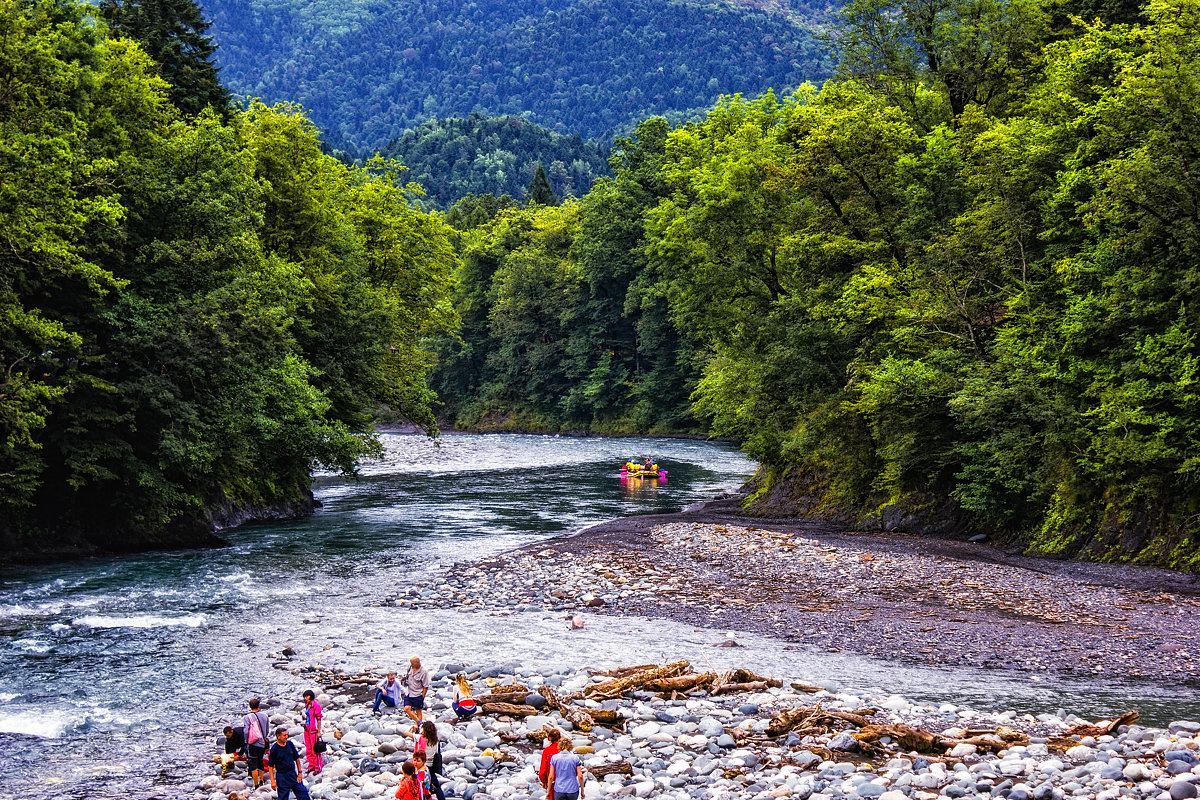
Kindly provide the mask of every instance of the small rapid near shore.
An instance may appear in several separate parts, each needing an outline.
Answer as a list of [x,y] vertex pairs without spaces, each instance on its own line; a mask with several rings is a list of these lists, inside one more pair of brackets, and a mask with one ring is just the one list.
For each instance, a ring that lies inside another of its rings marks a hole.
[[[313,488],[324,507],[310,519],[226,531],[231,546],[214,550],[148,554],[6,570],[0,577],[0,740],[6,763],[0,798],[176,797],[209,773],[219,728],[240,718],[246,697],[295,698],[308,685],[288,670],[311,659],[349,670],[386,671],[418,653],[429,663],[518,664],[555,669],[605,668],[657,659],[685,658],[718,668],[734,663],[786,679],[833,680],[845,691],[892,693],[990,708],[1058,709],[1097,716],[1156,699],[1163,715],[1195,719],[1200,703],[1194,695],[1159,698],[1151,684],[1120,688],[1101,680],[1035,682],[1019,673],[902,665],[791,644],[779,639],[637,616],[589,616],[583,630],[571,631],[562,611],[514,608],[502,594],[469,609],[438,601],[439,577],[528,544],[576,532],[598,522],[627,515],[675,511],[740,486],[754,466],[728,445],[696,441],[549,437],[516,435],[445,436],[439,446],[414,435],[384,434],[385,457],[363,466],[361,480],[321,475]],[[667,482],[620,483],[616,465],[647,452],[671,471]],[[396,608],[387,602],[404,591],[427,597],[423,608]],[[732,633],[743,646],[732,651],[711,646]],[[295,654],[290,665],[278,655],[289,644]]]

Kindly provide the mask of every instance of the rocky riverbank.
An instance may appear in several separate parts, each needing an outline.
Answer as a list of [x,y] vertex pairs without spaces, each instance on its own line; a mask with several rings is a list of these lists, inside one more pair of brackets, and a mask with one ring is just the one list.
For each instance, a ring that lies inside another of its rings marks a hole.
[[[576,700],[580,707],[615,712],[616,722],[583,732],[555,711],[520,717],[481,715],[468,722],[458,720],[449,708],[453,673],[466,669],[478,691],[520,683],[536,704],[543,699],[538,689],[552,687],[554,696],[582,695],[611,678],[580,671],[536,670],[504,665],[481,669],[446,664],[435,674],[428,704],[443,743],[446,794],[465,800],[544,798],[537,776],[540,748],[537,734],[551,724],[570,734],[587,771],[608,775],[585,782],[584,797],[656,797],[677,800],[875,800],[1040,800],[1144,798],[1156,800],[1185,800],[1196,797],[1200,773],[1200,722],[1175,722],[1165,729],[1128,725],[1113,727],[1110,734],[1078,729],[1082,721],[1064,713],[1033,716],[1007,712],[989,714],[951,705],[916,705],[899,696],[881,698],[777,688],[751,693],[711,696],[702,691],[679,696],[636,689],[618,698]],[[313,797],[361,800],[394,795],[402,764],[411,754],[408,717],[393,710],[375,718],[363,691],[343,693],[345,677],[311,664],[302,675],[339,687],[321,695],[329,747],[323,772],[306,780]],[[240,764],[224,779],[215,770],[191,794],[198,800],[224,800],[235,795],[261,800],[275,796],[267,787],[252,792]],[[277,702],[270,712],[272,726],[288,726],[294,741],[300,742],[300,708]],[[935,734],[931,745],[909,737],[912,730]]]
[[537,544],[407,589],[385,601],[400,608],[457,607],[501,613],[533,609],[670,618],[696,625],[775,636],[803,647],[850,651],[892,661],[1146,679],[1200,686],[1200,577],[1156,569],[1021,557],[982,544],[893,534],[863,534],[813,522],[749,521],[713,511],[689,514],[627,517],[574,536]]

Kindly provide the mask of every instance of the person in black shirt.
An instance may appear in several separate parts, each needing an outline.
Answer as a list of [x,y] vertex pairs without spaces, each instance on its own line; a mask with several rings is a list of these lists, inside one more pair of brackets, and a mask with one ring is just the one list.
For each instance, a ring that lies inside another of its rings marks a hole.
[[244,734],[242,729],[226,726],[223,732],[223,738],[217,742],[224,745],[224,755],[215,756],[214,760],[221,764],[221,773],[223,778],[230,767],[235,761],[245,760],[246,756]]
[[276,732],[276,742],[270,748],[267,763],[271,768],[271,780],[272,788],[277,789],[277,800],[286,800],[292,794],[299,800],[311,800],[307,789],[302,782],[303,776],[299,752],[293,743],[288,740],[289,734],[285,728],[279,727]]

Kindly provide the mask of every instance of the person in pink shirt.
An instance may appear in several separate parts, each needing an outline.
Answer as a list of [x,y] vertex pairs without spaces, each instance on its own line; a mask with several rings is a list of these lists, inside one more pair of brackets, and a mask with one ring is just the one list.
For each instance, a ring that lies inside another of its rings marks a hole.
[[321,740],[323,715],[322,708],[316,699],[315,694],[312,690],[306,690],[303,694],[305,705],[305,713],[303,729],[306,755],[310,773],[315,774],[321,772],[323,765],[323,756],[314,750],[316,743]]

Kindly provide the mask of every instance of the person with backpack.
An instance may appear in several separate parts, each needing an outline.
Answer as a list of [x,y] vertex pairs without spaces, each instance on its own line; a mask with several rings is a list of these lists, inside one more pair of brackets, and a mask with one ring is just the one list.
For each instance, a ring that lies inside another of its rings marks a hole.
[[413,656],[410,660],[410,667],[401,682],[403,689],[403,703],[404,711],[418,724],[422,722],[426,695],[431,684],[429,673],[421,664],[419,657]]
[[269,719],[266,713],[260,710],[260,699],[256,697],[248,701],[250,712],[243,718],[243,739],[246,744],[247,752],[247,768],[251,776],[255,789],[263,783],[263,758],[268,746]]
[[271,777],[272,788],[277,790],[277,800],[288,800],[289,796],[294,794],[296,800],[310,800],[309,792],[303,783],[303,775],[299,752],[294,744],[288,740],[289,734],[285,727],[279,727],[276,732],[276,743],[271,746],[267,763],[272,768]]
[[321,753],[316,750],[317,743],[321,741],[323,714],[322,706],[317,702],[314,690],[305,690],[303,694],[305,706],[303,729],[306,755],[310,774],[320,773],[323,768],[323,758]]

